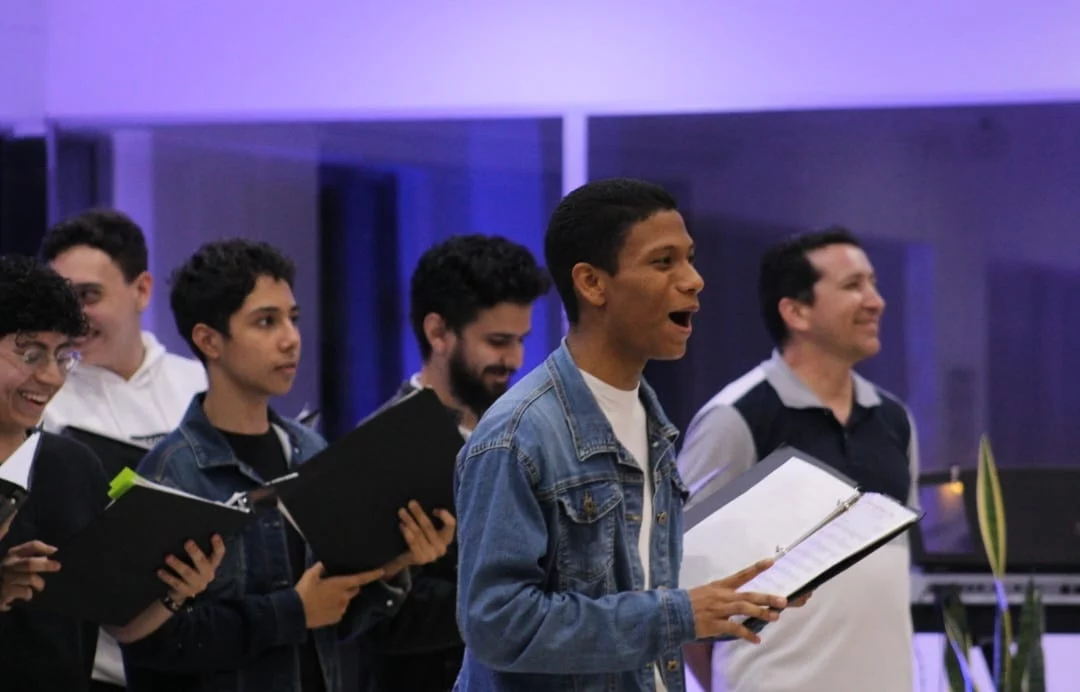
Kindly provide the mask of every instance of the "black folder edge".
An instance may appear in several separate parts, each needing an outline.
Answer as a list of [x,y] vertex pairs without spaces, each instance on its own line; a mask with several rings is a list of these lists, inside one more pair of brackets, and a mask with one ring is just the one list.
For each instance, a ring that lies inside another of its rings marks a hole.
[[3,526],[10,518],[16,514],[25,503],[29,497],[29,493],[23,488],[17,484],[4,480],[0,480],[0,526]]
[[745,493],[758,484],[794,457],[806,462],[828,473],[850,486],[853,494],[857,493],[859,489],[855,481],[828,464],[800,450],[790,446],[782,446],[758,462],[724,486],[684,511],[684,534],[720,509]]
[[[35,447],[33,456],[30,463],[30,469],[27,480],[27,487],[23,487],[16,483],[5,480],[0,480],[0,526],[7,522],[11,517],[19,511],[29,498],[33,481],[33,469],[41,448],[40,436]],[[41,431],[38,427],[30,431],[27,440],[34,435],[40,435]]]
[[[309,535],[302,530],[306,518],[303,511],[290,509],[290,502],[295,503],[297,494],[325,482],[325,477],[337,471],[330,462],[333,458],[331,451],[333,447],[360,428],[393,411],[400,410],[403,405],[411,401],[414,405],[431,406],[433,411],[445,412],[445,407],[438,398],[434,390],[429,388],[419,388],[376,410],[360,421],[357,426],[299,466],[286,482],[276,489],[276,500],[280,503],[288,517],[295,517],[296,527],[306,541],[317,558],[326,561],[322,556],[328,551],[322,549],[329,540],[323,535]],[[329,562],[326,566],[327,574],[331,576],[356,572]],[[453,428],[456,435],[460,435],[451,415],[446,412],[447,433]],[[435,530],[441,530],[444,525],[438,516],[429,515]],[[401,536],[399,549],[403,552],[409,549],[405,539]],[[436,507],[424,507],[425,511],[431,512]],[[449,511],[453,511],[453,507],[445,507]],[[370,568],[375,569],[374,563]]]
[[[25,607],[70,615],[99,624],[123,626],[153,603],[154,599],[167,594],[169,587],[156,576],[156,568],[148,572],[144,578],[128,574],[123,578],[126,583],[136,580],[144,583],[143,591],[147,598],[125,610],[112,607],[94,593],[94,585],[114,580],[107,575],[107,566],[100,562],[89,567],[86,572],[70,577],[72,569],[45,576],[46,588],[25,604]],[[210,555],[212,551],[210,538],[215,532],[224,537],[240,531],[257,517],[255,512],[226,508],[207,501],[207,510],[215,515],[215,522],[203,522],[203,527],[186,531],[170,531],[182,537],[168,541],[172,545],[163,549],[160,566],[165,566],[164,557],[171,553],[182,560],[189,560],[181,546],[188,540],[193,540],[205,554]],[[66,552],[85,550],[85,543],[98,537],[111,520],[106,509],[79,532],[60,545],[54,557],[62,563]],[[135,485],[114,503],[122,503],[127,496],[134,497],[143,493],[160,493],[152,488]],[[166,499],[172,502],[188,502],[202,504],[198,500],[170,494]],[[69,605],[73,600],[81,605],[73,607]],[[71,581],[77,577],[81,577],[81,581]],[[63,595],[55,596],[63,588]]]

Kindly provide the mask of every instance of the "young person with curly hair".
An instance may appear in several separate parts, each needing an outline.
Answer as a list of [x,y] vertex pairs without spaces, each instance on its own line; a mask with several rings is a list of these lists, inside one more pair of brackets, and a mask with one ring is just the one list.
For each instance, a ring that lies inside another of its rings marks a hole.
[[[28,609],[25,602],[48,584],[48,574],[63,567],[49,557],[56,552],[55,547],[85,528],[108,503],[108,484],[99,459],[86,446],[66,438],[41,431],[32,472],[30,494],[0,543],[2,585],[0,602],[0,649],[3,653],[2,687],[23,692],[85,691],[91,688],[91,671],[99,625],[56,613]],[[48,403],[64,383],[77,358],[75,343],[87,330],[81,304],[68,281],[31,258],[4,255],[0,259],[0,459],[8,459],[33,433]],[[161,579],[170,585],[172,602],[181,603],[205,589],[222,557],[223,544],[217,539],[214,554],[208,558],[196,546],[187,553],[195,570],[170,556],[165,561],[181,578],[166,573]],[[126,626],[106,628],[119,641],[131,641],[146,636],[174,615],[164,603],[155,603]]]

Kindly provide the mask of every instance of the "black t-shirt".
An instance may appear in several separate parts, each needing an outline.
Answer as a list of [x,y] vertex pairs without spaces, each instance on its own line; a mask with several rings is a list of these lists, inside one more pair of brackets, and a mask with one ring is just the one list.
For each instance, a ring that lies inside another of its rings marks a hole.
[[[108,502],[108,483],[101,462],[89,448],[73,440],[43,432],[32,472],[30,496],[14,520],[8,534],[0,543],[0,555],[5,555],[10,548],[34,540],[54,545],[72,537],[89,524]],[[75,618],[26,608],[19,601],[10,612],[0,613],[0,689],[23,692],[88,691],[96,647],[98,626]]]
[[[288,465],[283,446],[277,432],[272,428],[265,433],[257,435],[250,435],[221,431],[238,459],[253,469],[266,483],[288,473]],[[305,692],[324,692],[325,687],[314,639],[310,634],[305,645],[300,647],[301,689]],[[306,543],[289,521],[283,521],[286,531],[287,548],[294,582],[304,573],[306,566]]]

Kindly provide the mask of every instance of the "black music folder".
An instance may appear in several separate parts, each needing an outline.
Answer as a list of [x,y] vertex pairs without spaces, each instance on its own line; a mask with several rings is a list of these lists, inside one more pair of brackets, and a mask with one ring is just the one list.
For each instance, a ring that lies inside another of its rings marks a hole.
[[46,576],[46,588],[28,603],[33,607],[61,612],[101,624],[124,625],[169,590],[156,574],[168,553],[188,561],[182,544],[191,538],[209,555],[211,535],[239,532],[260,511],[277,508],[298,530],[331,574],[347,574],[378,568],[408,550],[400,531],[397,511],[415,498],[429,514],[438,507],[453,512],[453,466],[463,441],[455,420],[431,389],[422,389],[377,413],[292,472],[251,491],[238,494],[223,504],[150,482],[126,468],[112,481],[112,503],[90,526],[59,548],[54,557],[63,568]]
[[99,458],[108,478],[114,478],[123,472],[125,468],[136,469],[141,460],[149,450],[150,446],[131,440],[123,440],[98,432],[76,426],[65,426],[59,434],[79,441],[89,447]]
[[[855,483],[832,467],[795,448],[784,446],[714,493],[693,503],[685,512],[684,556],[680,580],[683,587],[690,588],[723,578],[765,557],[774,558],[775,564],[739,589],[777,594],[793,599],[818,587],[893,540],[920,520],[923,514],[879,493],[861,492]],[[768,622],[753,617],[743,623],[753,631],[760,631]]]
[[167,555],[172,554],[186,562],[191,562],[183,546],[188,539],[193,539],[208,556],[211,552],[210,537],[217,532],[223,536],[241,529],[254,517],[255,511],[239,496],[226,503],[215,502],[145,480],[126,470],[113,481],[110,493],[115,499],[92,523],[70,540],[59,545],[53,558],[61,563],[61,571],[45,575],[45,589],[28,602],[27,607],[58,612],[103,625],[123,626],[170,590],[156,575]]
[[39,431],[34,431],[0,466],[0,526],[7,522],[22,506],[29,497],[32,481],[32,470],[41,436]]
[[[430,516],[436,508],[453,512],[453,468],[464,441],[453,416],[442,404],[433,390],[424,388],[377,412],[343,437],[299,467],[294,477],[281,484],[277,492],[283,512],[309,543],[317,559],[323,562],[330,574],[348,574],[378,568],[408,550],[399,528],[398,509],[406,506],[409,500],[416,500]],[[440,522],[433,515],[432,522],[439,528]]]

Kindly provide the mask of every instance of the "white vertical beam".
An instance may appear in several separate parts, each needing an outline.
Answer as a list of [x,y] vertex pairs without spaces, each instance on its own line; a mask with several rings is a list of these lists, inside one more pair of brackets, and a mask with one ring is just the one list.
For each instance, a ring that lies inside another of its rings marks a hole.
[[[156,279],[151,302],[143,316],[143,327],[150,331],[159,332],[168,328],[168,309],[155,311],[156,306],[167,305],[166,279],[171,264],[157,260],[159,255],[155,251],[155,170],[153,144],[153,133],[147,129],[118,129],[112,133],[112,194],[111,207],[131,217],[143,230],[148,248],[150,274]],[[166,324],[160,325],[156,323],[156,311],[165,316]]]
[[564,195],[586,183],[588,179],[588,116],[583,113],[565,113],[562,119],[562,191]]

